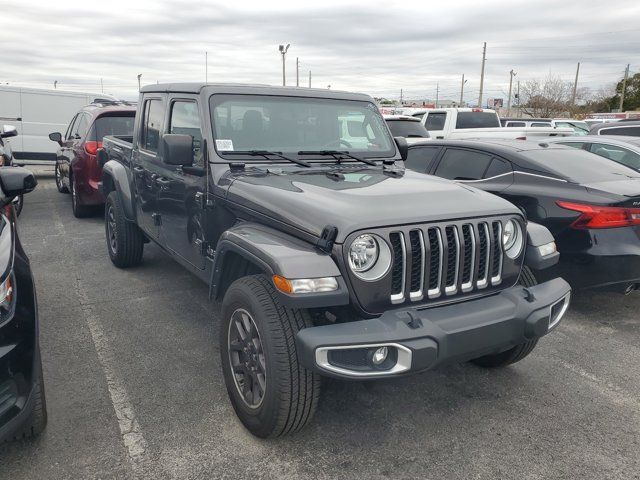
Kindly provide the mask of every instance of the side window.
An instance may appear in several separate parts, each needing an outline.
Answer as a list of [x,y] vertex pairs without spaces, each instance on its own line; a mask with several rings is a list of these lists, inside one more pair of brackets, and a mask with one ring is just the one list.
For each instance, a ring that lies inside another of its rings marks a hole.
[[414,147],[409,149],[407,159],[405,163],[405,168],[421,173],[428,172],[433,161],[440,149],[439,147]]
[[84,138],[88,130],[89,126],[89,116],[85,114],[81,114],[74,128],[76,135],[80,137],[80,138]]
[[169,133],[176,134],[184,134],[189,135],[193,138],[194,165],[203,166],[203,158],[202,143],[203,141],[200,124],[200,119],[197,102],[183,100],[172,102],[169,123]]
[[72,119],[65,134],[65,139],[68,140],[72,135],[74,125],[77,120],[79,115],[77,113]]
[[493,158],[488,168],[484,174],[483,178],[487,179],[508,173],[512,171],[511,165],[508,162],[498,158]]
[[561,145],[573,147],[577,149],[582,149],[585,143],[586,142],[559,142],[557,143]]
[[615,161],[637,170],[640,169],[640,155],[630,150],[623,147],[596,143],[590,145],[590,151],[598,155]]
[[552,127],[551,123],[541,122],[532,122],[531,125],[531,127]]
[[491,156],[483,153],[467,150],[447,149],[434,174],[447,179],[470,180],[475,180],[482,179],[483,175],[490,163],[492,158]]
[[610,127],[601,129],[599,133],[601,135],[608,135],[631,136],[640,136],[640,126],[632,126],[630,127]]
[[439,113],[429,113],[427,116],[426,124],[425,126],[428,131],[434,131],[443,130],[444,128],[446,117],[446,112],[441,112]]
[[145,100],[142,132],[140,144],[142,149],[152,152],[157,152],[159,143],[160,135],[162,131],[163,116],[164,112],[162,101],[158,99]]
[[505,126],[508,127],[526,127],[526,126],[525,122],[513,121],[508,121]]

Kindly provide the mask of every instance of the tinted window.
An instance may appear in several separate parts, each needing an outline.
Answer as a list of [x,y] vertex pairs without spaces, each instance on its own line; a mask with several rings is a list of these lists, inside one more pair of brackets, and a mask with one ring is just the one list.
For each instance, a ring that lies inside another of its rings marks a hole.
[[77,116],[74,116],[70,123],[66,133],[64,138],[68,140],[72,135],[74,131],[73,127],[78,118],[79,115],[75,115]]
[[162,101],[158,99],[154,99],[145,101],[144,120],[141,139],[141,148],[153,152],[157,152],[159,142],[160,134],[162,130],[163,117],[164,111]]
[[428,113],[425,126],[427,131],[432,131],[443,130],[444,128],[447,113],[446,115],[445,111],[440,113]]
[[436,170],[435,175],[449,179],[472,180],[482,179],[483,175],[490,163],[492,156],[475,151],[452,149],[447,149],[443,157]]
[[405,162],[405,167],[412,170],[422,173],[428,171],[431,164],[440,149],[439,147],[413,147],[409,149],[407,160]]
[[475,128],[483,128],[500,127],[499,118],[495,112],[459,112],[457,116],[456,128],[460,129]]
[[96,119],[92,127],[90,137],[91,140],[101,142],[106,135],[131,136],[133,135],[134,122],[134,112],[132,112],[131,116],[102,116]]
[[485,173],[483,178],[489,178],[508,173],[512,171],[511,167],[509,163],[503,160],[497,158],[493,158],[489,167]]
[[426,128],[419,121],[401,120],[388,120],[387,123],[393,136],[400,136],[410,138],[429,138],[429,134]]
[[600,135],[616,135],[625,136],[623,135],[632,136],[640,136],[640,126],[635,126],[631,127],[613,127],[600,130]]
[[576,183],[583,183],[613,181],[622,179],[626,176],[640,178],[640,174],[629,168],[583,150],[571,149],[548,149],[531,150],[519,153],[541,166],[543,170],[553,173]]
[[541,122],[532,122],[531,125],[531,127],[550,127],[552,126],[551,123]]
[[623,147],[598,143],[593,143],[590,147],[590,151],[602,157],[610,159],[635,169],[640,169],[640,155],[628,149]]
[[84,114],[80,114],[72,130],[79,137],[83,138],[87,132],[89,125],[89,120],[88,115]]
[[575,147],[573,148],[581,149],[583,148],[584,142],[558,142],[558,144],[566,146]]
[[170,118],[170,125],[169,132],[173,134],[184,134],[189,135],[193,138],[194,164],[203,165],[202,142],[202,136],[200,124],[200,120],[197,103],[192,101],[177,101],[172,104]]
[[526,123],[524,122],[507,122],[506,127],[526,127]]

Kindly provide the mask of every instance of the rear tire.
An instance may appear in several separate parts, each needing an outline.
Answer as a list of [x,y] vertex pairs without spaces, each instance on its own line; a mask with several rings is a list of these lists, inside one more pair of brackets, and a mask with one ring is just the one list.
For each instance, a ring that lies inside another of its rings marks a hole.
[[[472,363],[485,368],[497,368],[504,367],[517,362],[523,359],[531,353],[538,343],[538,338],[537,338],[518,345],[501,353],[488,355],[471,360]],[[539,284],[534,274],[529,267],[525,266],[522,269],[518,284],[525,287],[529,287]]]
[[111,260],[114,265],[119,268],[125,268],[135,266],[140,264],[143,256],[144,240],[144,236],[142,232],[135,223],[126,220],[123,208],[117,191],[112,191],[107,198],[105,206],[105,230],[108,252]]
[[69,191],[67,187],[63,185],[61,173],[59,169],[58,165],[56,162],[55,169],[55,180],[57,188],[60,193],[69,193]]
[[239,419],[252,434],[262,438],[283,436],[301,430],[312,418],[319,402],[320,386],[320,376],[299,364],[295,340],[297,332],[312,325],[308,311],[285,308],[279,301],[274,288],[265,275],[255,275],[236,280],[229,288],[224,296],[219,339],[223,374],[230,401]]
[[92,208],[89,206],[82,205],[81,206],[76,187],[74,178],[71,176],[69,182],[71,187],[72,207],[73,214],[77,218],[84,218],[92,214],[93,212]]

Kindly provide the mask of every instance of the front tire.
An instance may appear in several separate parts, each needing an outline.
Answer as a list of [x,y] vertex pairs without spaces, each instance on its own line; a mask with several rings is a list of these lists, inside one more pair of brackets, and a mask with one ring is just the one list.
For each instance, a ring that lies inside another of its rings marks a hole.
[[285,308],[279,301],[274,288],[264,274],[237,279],[226,292],[222,307],[222,318],[219,337],[222,368],[228,394],[236,414],[247,429],[253,434],[262,438],[283,436],[301,430],[312,418],[318,405],[320,389],[320,376],[299,364],[295,341],[297,331],[313,326],[308,311]]
[[113,190],[107,197],[105,208],[105,230],[108,252],[111,260],[114,265],[119,268],[125,268],[135,266],[140,264],[143,256],[144,240],[144,236],[142,232],[136,224],[127,220],[117,192]]
[[[486,355],[470,361],[479,366],[486,368],[497,368],[504,367],[522,360],[532,352],[538,343],[538,337],[520,344],[508,350],[496,354]],[[538,282],[532,270],[525,265],[522,269],[518,284],[525,287],[536,286]]]

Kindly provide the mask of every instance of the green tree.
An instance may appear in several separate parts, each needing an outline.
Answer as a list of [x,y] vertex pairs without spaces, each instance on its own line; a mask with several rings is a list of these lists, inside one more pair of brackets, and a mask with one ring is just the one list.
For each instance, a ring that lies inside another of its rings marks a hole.
[[[625,96],[624,99],[623,111],[634,111],[640,109],[640,73],[636,73],[631,77],[627,79]],[[616,86],[616,94],[608,100],[611,108],[615,109],[619,109],[620,96],[622,89],[623,80],[620,80]]]

